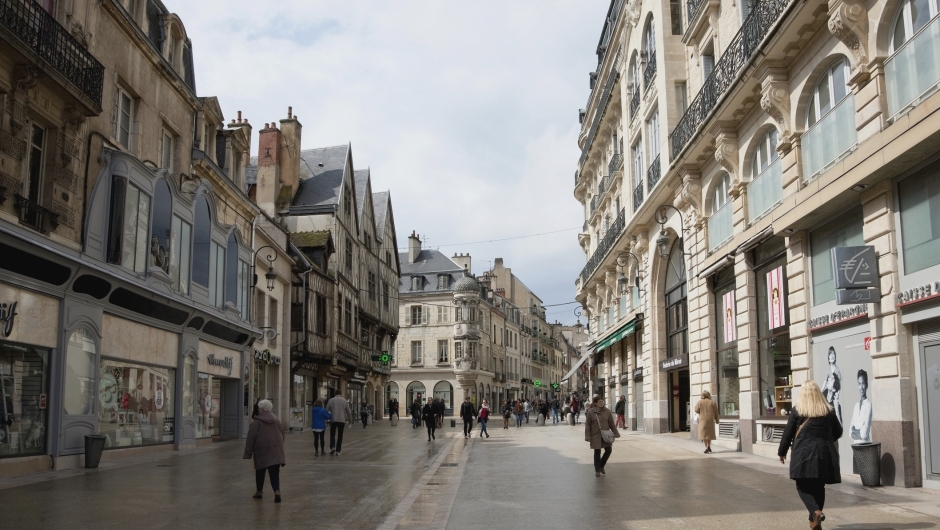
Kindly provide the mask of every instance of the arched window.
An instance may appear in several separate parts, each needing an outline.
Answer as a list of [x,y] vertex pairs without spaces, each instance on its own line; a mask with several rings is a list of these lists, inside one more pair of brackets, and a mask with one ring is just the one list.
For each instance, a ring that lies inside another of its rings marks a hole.
[[225,255],[225,288],[225,301],[237,304],[239,296],[238,269],[239,271],[238,248],[238,244],[236,236],[233,231],[228,237]]
[[386,384],[385,393],[385,397],[386,403],[390,403],[394,400],[399,400],[399,385],[395,382],[390,382]]
[[719,177],[712,193],[711,214],[708,221],[708,238],[709,250],[713,250],[729,239],[733,233],[732,204],[730,200],[729,189],[730,191],[730,175],[725,173]]
[[153,206],[153,214],[151,226],[150,248],[151,266],[162,270],[168,274],[170,270],[170,242],[172,218],[172,200],[169,186],[165,179],[160,178],[155,183]]
[[433,392],[433,398],[442,400],[446,409],[452,413],[454,408],[453,395],[453,388],[451,384],[445,381],[440,381],[435,386]]
[[95,396],[96,392],[95,377],[95,364],[97,360],[97,348],[92,334],[84,328],[78,328],[70,333],[67,347],[65,372],[64,415],[89,415],[95,413]]
[[419,382],[412,382],[407,386],[406,391],[407,402],[409,405],[417,401],[422,402],[426,394],[426,390],[424,385]]
[[655,30],[654,21],[650,17],[645,31],[643,41],[647,64],[644,74],[644,88],[648,90],[651,85],[657,71]]
[[108,261],[140,273],[145,272],[149,233],[148,226],[151,197],[126,177],[114,175],[112,179],[110,215],[110,229],[108,245]]
[[632,91],[630,102],[630,116],[631,120],[636,116],[640,101],[640,87],[641,75],[637,51],[634,51],[630,64],[629,71],[629,81],[632,86]]
[[687,293],[685,258],[681,240],[677,240],[674,244],[668,259],[665,281],[666,319],[667,346],[666,351],[667,358],[677,358],[688,354],[688,326]]
[[211,235],[211,215],[207,199],[202,194],[196,199],[195,212],[195,222],[193,238],[192,265],[192,280],[202,286],[208,288],[210,284],[210,257]]
[[857,132],[855,126],[855,113],[854,96],[847,84],[849,76],[849,65],[847,60],[843,58],[837,61],[823,73],[814,89],[806,111],[806,132],[801,143],[803,147],[803,161],[804,179],[808,180],[830,165],[835,160],[857,143]]
[[889,47],[890,57],[884,62],[889,115],[893,116],[920,98],[940,81],[940,17],[940,0],[904,0],[895,17]]
[[774,207],[782,198],[783,193],[781,180],[782,172],[778,161],[779,157],[777,150],[777,129],[771,128],[760,140],[754,150],[751,162],[751,181],[747,186],[748,208],[748,221],[752,222],[762,216]]

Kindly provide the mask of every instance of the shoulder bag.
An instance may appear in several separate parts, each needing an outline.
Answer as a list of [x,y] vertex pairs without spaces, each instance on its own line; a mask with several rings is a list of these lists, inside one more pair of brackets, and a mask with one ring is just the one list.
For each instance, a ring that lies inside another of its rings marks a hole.
[[615,436],[612,430],[608,429],[603,429],[601,426],[599,413],[595,412],[596,420],[597,421],[601,436],[604,443],[613,444],[615,440]]

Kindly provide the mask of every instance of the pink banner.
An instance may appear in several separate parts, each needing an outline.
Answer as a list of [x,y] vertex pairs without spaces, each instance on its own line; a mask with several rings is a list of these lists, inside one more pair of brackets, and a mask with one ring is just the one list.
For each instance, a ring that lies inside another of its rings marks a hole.
[[733,290],[723,294],[723,312],[725,320],[724,329],[725,343],[729,343],[736,340],[736,322],[735,299],[735,294]]
[[773,330],[786,325],[786,319],[784,299],[785,295],[783,285],[783,266],[780,266],[767,273],[767,291],[769,307],[769,330]]

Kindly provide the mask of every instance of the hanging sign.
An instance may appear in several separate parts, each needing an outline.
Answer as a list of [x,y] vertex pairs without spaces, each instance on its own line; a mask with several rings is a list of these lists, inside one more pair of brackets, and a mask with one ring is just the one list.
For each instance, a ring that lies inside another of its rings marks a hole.
[[254,352],[254,358],[266,364],[275,365],[281,365],[281,357],[273,355],[269,349],[262,351],[256,349]]
[[784,299],[785,295],[784,290],[783,266],[780,266],[768,272],[766,276],[768,304],[768,318],[769,330],[773,330],[782,327],[786,325],[786,315]]
[[47,394],[44,394],[44,393],[39,395],[39,402],[38,407],[41,411],[42,410],[46,409],[47,403]]
[[724,328],[724,342],[729,343],[736,340],[736,323],[735,300],[735,291],[732,290],[722,295],[723,302]]
[[831,250],[836,293],[836,305],[846,305],[876,303],[880,303],[881,293],[878,284],[879,280],[877,256],[874,246],[836,247]]
[[163,389],[160,388],[155,391],[154,398],[154,406],[155,410],[159,412],[162,411],[165,405],[165,394]]

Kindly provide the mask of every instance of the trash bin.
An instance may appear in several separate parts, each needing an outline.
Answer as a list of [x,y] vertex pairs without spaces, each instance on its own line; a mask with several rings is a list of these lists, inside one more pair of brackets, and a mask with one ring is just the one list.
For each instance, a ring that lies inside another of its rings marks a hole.
[[452,428],[456,427],[456,420],[454,419],[450,419],[450,425]]
[[864,486],[873,487],[880,485],[880,443],[861,443],[852,445],[853,453],[853,462],[855,467],[858,471]]
[[98,468],[107,437],[103,435],[85,435],[85,468],[91,469]]

